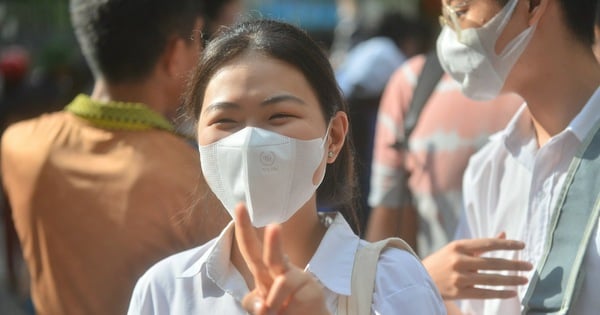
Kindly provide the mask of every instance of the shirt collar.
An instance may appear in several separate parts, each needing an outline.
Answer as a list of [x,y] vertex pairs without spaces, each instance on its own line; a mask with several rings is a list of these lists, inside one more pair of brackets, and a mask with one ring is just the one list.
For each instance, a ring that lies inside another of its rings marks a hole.
[[[327,230],[317,250],[306,267],[306,271],[310,272],[327,288],[333,292],[343,295],[351,295],[351,282],[354,260],[360,240],[352,230],[342,215],[338,213]],[[230,255],[233,238],[234,225],[232,220],[221,233],[211,247],[191,266],[182,273],[178,278],[186,278],[193,277],[202,271],[202,266],[206,266],[206,271],[209,278],[222,288],[227,287],[231,288],[236,287],[234,295],[243,297],[247,288],[237,288],[234,283],[239,274],[235,271],[230,262]]]
[[[531,116],[526,104],[523,104],[511,120],[502,134],[506,148],[520,161],[532,161],[538,149],[537,142]],[[581,110],[569,124],[565,130],[558,134],[571,133],[582,143],[599,118],[600,108],[600,88],[598,88]]]
[[232,220],[224,229],[210,248],[189,268],[182,273],[180,278],[193,277],[200,273],[204,266],[206,276],[224,292],[229,292],[236,300],[241,301],[245,295],[250,292],[242,276],[231,262],[231,251],[233,242],[234,228],[234,223]]
[[[199,273],[204,265],[211,261],[229,261],[231,248],[231,243],[233,239],[234,222],[232,220],[222,231],[210,247],[198,260],[177,277],[180,278],[186,278],[193,277]],[[223,257],[225,255],[228,257]]]
[[567,129],[574,133],[579,140],[583,142],[600,117],[600,88],[598,88],[591,97],[585,105],[577,116],[572,120]]
[[66,106],[65,110],[102,128],[121,130],[129,130],[133,131],[140,130],[147,130],[153,128],[163,129],[170,132],[174,132],[174,126],[164,117],[159,113],[153,110],[146,105],[139,103],[113,101],[107,102],[100,102],[92,99],[84,94],[80,94],[68,105]]
[[359,244],[359,238],[354,233],[342,215],[338,213],[328,229],[317,250],[308,264],[306,269],[319,279],[322,285],[337,294],[350,296],[351,291],[351,282],[354,260]]
[[531,116],[526,103],[524,103],[517,111],[504,130],[501,134],[506,148],[520,163],[528,167],[532,167],[533,161],[538,148]]

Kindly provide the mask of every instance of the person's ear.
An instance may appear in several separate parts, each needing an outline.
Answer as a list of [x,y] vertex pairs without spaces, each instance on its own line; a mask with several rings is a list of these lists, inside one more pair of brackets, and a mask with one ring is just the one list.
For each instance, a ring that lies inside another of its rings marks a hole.
[[541,18],[546,10],[549,0],[529,0],[529,26],[536,25],[534,24],[538,23]]
[[329,139],[326,140],[327,146],[327,163],[329,164],[334,163],[345,142],[346,136],[348,132],[349,123],[348,118],[346,112],[339,111],[331,118],[331,125],[329,133]]
[[182,75],[186,75],[192,70],[193,66],[196,62],[203,47],[201,30],[204,24],[203,19],[197,19],[192,32],[189,38],[183,38],[179,36],[171,36],[168,40],[165,50],[161,58],[161,63],[165,71],[169,77],[181,77]]
[[190,71],[190,58],[194,57],[192,53],[190,45],[193,45],[197,43],[178,37],[171,37],[161,59],[161,63],[164,71],[170,78],[178,78]]

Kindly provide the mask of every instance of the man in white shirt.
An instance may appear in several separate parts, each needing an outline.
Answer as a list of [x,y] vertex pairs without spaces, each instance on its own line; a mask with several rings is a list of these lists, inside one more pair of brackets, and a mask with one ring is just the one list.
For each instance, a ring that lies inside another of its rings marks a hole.
[[[442,0],[444,28],[438,39],[438,55],[445,70],[461,84],[463,93],[479,101],[510,92],[519,94],[526,102],[506,128],[491,139],[490,143],[472,158],[465,174],[464,183],[465,212],[457,234],[459,239],[426,259],[424,263],[446,300],[461,299],[460,308],[464,314],[548,314],[548,311],[529,312],[527,305],[535,284],[554,293],[546,300],[566,294],[564,282],[532,281],[541,271],[550,242],[559,227],[552,229],[557,210],[565,216],[558,204],[570,164],[587,139],[596,132],[600,118],[600,69],[591,48],[594,41],[594,17],[598,0],[490,0],[464,1]],[[584,276],[576,284],[579,288],[554,314],[599,314],[600,304],[597,294],[600,278],[600,234],[598,230],[598,216],[584,217],[584,225],[568,227],[573,231],[583,230],[586,223],[591,227],[579,274]],[[526,247],[518,251],[499,251],[495,249],[519,249],[519,243],[508,244],[503,238],[521,241]],[[531,262],[538,270],[527,271],[523,261]],[[567,242],[567,247],[578,248],[582,243]],[[529,285],[519,286],[524,277],[529,281]],[[557,268],[557,273],[569,269]]]

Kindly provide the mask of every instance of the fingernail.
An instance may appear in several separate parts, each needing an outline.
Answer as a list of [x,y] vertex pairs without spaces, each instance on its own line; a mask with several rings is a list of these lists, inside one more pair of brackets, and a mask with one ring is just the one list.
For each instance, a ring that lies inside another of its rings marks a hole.
[[534,268],[534,267],[533,263],[529,262],[527,262],[527,268],[530,270]]
[[253,310],[255,314],[259,312],[260,312],[260,309],[261,311],[263,305],[261,301],[260,300],[256,300],[253,305]]

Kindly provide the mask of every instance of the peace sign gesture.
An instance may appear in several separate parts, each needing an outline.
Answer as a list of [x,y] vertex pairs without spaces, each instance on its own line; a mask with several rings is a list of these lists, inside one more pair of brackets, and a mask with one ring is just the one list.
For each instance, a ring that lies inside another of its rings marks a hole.
[[330,314],[325,306],[324,289],[315,277],[290,263],[284,252],[281,234],[281,227],[277,225],[270,225],[265,228],[264,237],[264,244],[259,238],[256,230],[252,225],[245,205],[241,204],[235,208],[235,229],[236,241],[243,258],[254,278],[254,289],[244,297],[242,304],[245,310],[254,315],[275,314]]

